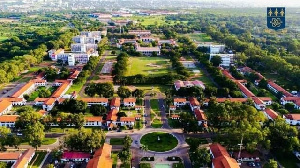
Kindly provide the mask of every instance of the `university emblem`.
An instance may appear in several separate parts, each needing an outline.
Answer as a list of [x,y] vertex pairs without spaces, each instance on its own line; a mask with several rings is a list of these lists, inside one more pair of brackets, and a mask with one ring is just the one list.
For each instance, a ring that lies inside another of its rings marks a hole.
[[267,24],[268,28],[276,30],[285,28],[285,7],[268,7],[267,10]]

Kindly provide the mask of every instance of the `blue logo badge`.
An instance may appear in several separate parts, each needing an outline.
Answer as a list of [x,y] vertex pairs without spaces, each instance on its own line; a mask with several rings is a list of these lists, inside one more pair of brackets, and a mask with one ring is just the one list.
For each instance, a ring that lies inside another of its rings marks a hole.
[[267,10],[267,24],[268,28],[276,30],[283,29],[285,28],[285,7],[268,7]]

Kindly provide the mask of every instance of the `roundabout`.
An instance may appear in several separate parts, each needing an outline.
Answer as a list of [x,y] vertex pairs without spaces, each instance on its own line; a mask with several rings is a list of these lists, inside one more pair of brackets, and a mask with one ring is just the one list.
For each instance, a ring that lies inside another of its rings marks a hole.
[[158,152],[166,152],[171,150],[177,147],[178,143],[178,141],[176,137],[172,134],[164,132],[150,132],[152,133],[148,133],[142,136],[140,140],[141,145],[142,145],[146,146],[149,151]]

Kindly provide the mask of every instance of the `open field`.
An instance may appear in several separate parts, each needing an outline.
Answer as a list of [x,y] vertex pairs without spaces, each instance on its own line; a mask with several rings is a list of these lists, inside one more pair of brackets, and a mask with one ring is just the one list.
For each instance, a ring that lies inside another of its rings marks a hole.
[[129,62],[129,64],[126,76],[130,76],[139,74],[148,75],[160,75],[168,73],[170,70],[170,65],[169,60],[161,57],[130,57]]
[[195,78],[196,79],[202,81],[205,85],[214,86],[214,85],[209,77],[205,75],[202,71],[202,70],[199,71],[201,72],[197,74]]
[[160,115],[160,111],[158,101],[157,99],[151,99],[150,102],[151,110],[157,114],[159,117]]
[[122,138],[111,138],[110,141],[110,145],[123,145],[124,143],[124,139]]
[[71,85],[71,86],[67,92],[65,93],[68,94],[69,94],[75,91],[76,93],[80,93],[79,92],[83,86],[85,82],[80,83],[76,84]]
[[45,157],[46,156],[46,152],[36,152],[34,156],[29,164],[30,166],[28,167],[35,168],[39,168],[39,167],[41,163]]
[[[55,138],[44,138],[43,142],[42,140],[42,145],[49,145],[54,143],[58,140]],[[20,144],[22,145],[28,145],[28,142],[24,142],[22,143]]]
[[171,88],[173,86],[159,85],[135,85],[135,87],[144,91],[144,93],[146,93],[150,91],[162,92],[163,93],[167,90]]
[[160,132],[153,132],[142,136],[140,142],[142,145],[146,145],[150,151],[154,151],[161,152],[168,151],[176,147],[178,143],[177,139],[172,135],[168,133]]
[[155,128],[161,128],[163,124],[162,123],[160,119],[154,119],[152,123],[151,124],[152,127]]
[[212,42],[212,41],[211,37],[206,34],[202,33],[189,33],[191,34],[186,34],[186,36],[191,38],[191,39],[196,41],[199,42]]

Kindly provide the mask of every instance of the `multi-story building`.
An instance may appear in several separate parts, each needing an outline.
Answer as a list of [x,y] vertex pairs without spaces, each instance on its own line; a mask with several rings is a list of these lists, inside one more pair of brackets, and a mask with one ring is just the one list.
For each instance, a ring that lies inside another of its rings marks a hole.
[[272,91],[277,94],[278,92],[282,92],[284,98],[285,97],[293,97],[293,94],[290,93],[284,89],[280,86],[273,82],[274,81],[269,80],[268,83],[267,87]]
[[210,56],[209,60],[213,59],[211,58],[215,56],[220,56],[222,60],[221,64],[220,65],[220,66],[229,67],[233,62],[234,54],[210,54]]
[[17,115],[1,115],[0,118],[0,126],[4,126],[6,127],[13,128],[15,125],[15,123],[17,119],[19,116]]
[[195,87],[199,87],[203,89],[204,91],[205,87],[203,82],[198,80],[190,81],[185,81],[177,80],[174,82],[174,86],[177,92],[180,88],[186,88]]
[[95,105],[99,105],[108,106],[108,99],[106,98],[82,98],[78,100],[81,100],[87,103],[88,106]]
[[0,100],[0,116],[5,114],[9,112],[12,108],[12,103],[6,100]]
[[211,45],[209,46],[210,54],[214,54],[223,53],[225,50],[225,45]]
[[151,31],[149,30],[130,30],[129,29],[128,34],[135,35],[139,37],[146,36],[151,36]]
[[160,49],[157,45],[157,47],[140,47],[140,46],[137,42],[135,45],[135,49],[137,52],[141,52],[143,55],[150,56],[154,54],[152,53],[156,53],[156,55],[160,55]]

